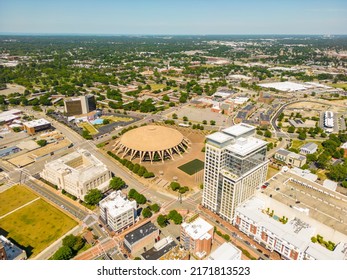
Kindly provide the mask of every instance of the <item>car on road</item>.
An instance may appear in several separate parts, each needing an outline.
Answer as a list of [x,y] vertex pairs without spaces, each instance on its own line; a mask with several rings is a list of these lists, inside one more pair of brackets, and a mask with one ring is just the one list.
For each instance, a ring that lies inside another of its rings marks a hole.
[[64,205],[62,204],[59,206],[63,209],[65,209]]
[[245,241],[245,245],[246,244],[250,246],[251,244],[249,241]]
[[267,254],[264,254],[265,257],[269,258],[271,257]]

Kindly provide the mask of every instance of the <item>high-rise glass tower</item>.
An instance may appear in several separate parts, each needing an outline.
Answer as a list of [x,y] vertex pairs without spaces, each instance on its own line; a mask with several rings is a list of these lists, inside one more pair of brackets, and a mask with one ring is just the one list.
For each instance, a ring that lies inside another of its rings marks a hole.
[[220,132],[217,132],[207,136],[205,155],[204,184],[202,203],[203,206],[216,213],[231,223],[234,217],[235,209],[238,205],[253,195],[256,188],[265,182],[267,173],[268,161],[266,158],[267,142],[253,137],[255,131],[255,127],[242,123],[227,128]]

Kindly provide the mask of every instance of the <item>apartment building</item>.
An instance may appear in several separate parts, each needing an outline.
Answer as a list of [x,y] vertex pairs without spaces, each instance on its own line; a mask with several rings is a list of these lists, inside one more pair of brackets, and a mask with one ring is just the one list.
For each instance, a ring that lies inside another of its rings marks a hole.
[[202,201],[202,205],[220,216],[231,223],[234,217],[236,207],[253,195],[256,188],[265,182],[268,168],[268,161],[266,158],[267,142],[253,137],[256,127],[242,123],[227,128],[220,132],[217,132],[207,136],[205,155],[204,182],[204,187]]
[[274,154],[274,158],[287,164],[296,167],[302,167],[306,162],[306,157],[287,150],[285,149],[280,149]]
[[201,259],[208,255],[211,251],[213,237],[214,231],[214,227],[202,218],[199,217],[194,220],[190,222],[186,222],[182,223],[181,228],[181,232],[180,237],[181,245],[187,250],[188,250]]

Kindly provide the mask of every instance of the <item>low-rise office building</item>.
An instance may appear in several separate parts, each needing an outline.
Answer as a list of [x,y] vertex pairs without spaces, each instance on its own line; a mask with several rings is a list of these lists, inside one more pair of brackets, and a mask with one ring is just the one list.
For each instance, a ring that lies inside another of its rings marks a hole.
[[296,167],[302,167],[306,162],[306,157],[284,149],[280,149],[274,154],[274,158],[287,164]]
[[109,187],[109,182],[111,178],[111,173],[104,164],[89,152],[83,149],[80,149],[72,153],[64,156],[56,160],[46,163],[43,170],[40,174],[42,178],[57,186],[59,189],[63,189],[67,192],[84,201],[84,196],[92,189],[98,189],[105,192]]
[[211,250],[214,231],[214,227],[202,218],[199,217],[194,220],[190,222],[186,222],[182,223],[181,228],[181,232],[180,237],[181,245],[187,250],[189,250],[199,258],[203,258],[209,254]]
[[149,222],[136,229],[125,235],[123,244],[124,244],[125,249],[131,254],[133,254],[145,248],[151,248],[159,239],[160,241],[159,234],[159,230],[153,223]]
[[101,220],[110,227],[113,231],[118,232],[134,224],[136,216],[136,201],[129,201],[124,194],[120,191],[115,191],[105,198],[99,203]]
[[26,122],[23,123],[23,128],[29,135],[33,135],[38,132],[41,131],[46,130],[51,128],[51,123],[48,121],[42,118],[40,119],[34,120]]

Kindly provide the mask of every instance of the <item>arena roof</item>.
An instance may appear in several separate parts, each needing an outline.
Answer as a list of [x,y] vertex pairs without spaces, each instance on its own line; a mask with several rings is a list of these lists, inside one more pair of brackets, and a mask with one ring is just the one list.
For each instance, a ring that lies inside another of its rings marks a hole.
[[188,141],[178,130],[162,126],[152,125],[144,126],[129,131],[122,135],[120,139],[116,141],[114,148],[117,154],[123,153],[122,157],[130,155],[130,161],[135,157],[140,157],[140,161],[146,160],[150,160],[151,162],[157,158],[161,159],[162,161],[167,157],[173,158],[173,153],[181,154],[182,151],[185,151],[188,146]]

